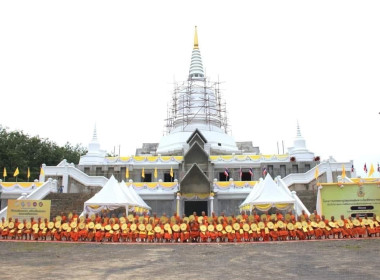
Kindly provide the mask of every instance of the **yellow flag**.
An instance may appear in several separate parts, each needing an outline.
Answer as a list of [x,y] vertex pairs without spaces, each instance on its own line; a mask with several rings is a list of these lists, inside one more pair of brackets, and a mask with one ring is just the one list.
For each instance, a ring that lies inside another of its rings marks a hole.
[[4,178],[7,177],[7,172],[5,167],[4,166],[3,176]]
[[342,175],[341,176],[343,180],[346,176],[345,166],[343,164],[342,169]]
[[17,177],[19,175],[19,171],[18,167],[17,167],[14,173],[13,177]]
[[144,178],[145,178],[145,171],[143,167],[141,177]]
[[41,166],[40,173],[40,175],[44,175],[44,170]]
[[370,176],[368,177],[372,176],[375,171],[374,168],[373,164],[371,164],[371,165],[368,176]]
[[316,167],[314,176],[316,180],[318,179],[319,175],[319,171],[318,167]]
[[154,178],[157,178],[158,176],[157,172],[157,168],[155,168],[154,173]]
[[125,174],[126,179],[129,179],[129,168],[127,166],[126,172],[126,176]]
[[170,175],[173,179],[174,175],[173,170],[171,166],[170,173]]
[[27,178],[30,178],[30,168],[28,166],[27,174]]

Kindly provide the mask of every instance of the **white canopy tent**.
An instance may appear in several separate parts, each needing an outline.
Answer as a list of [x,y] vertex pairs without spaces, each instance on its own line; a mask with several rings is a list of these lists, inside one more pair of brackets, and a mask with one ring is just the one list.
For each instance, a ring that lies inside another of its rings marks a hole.
[[294,205],[296,203],[296,199],[279,184],[276,183],[268,173],[264,180],[262,179],[254,186],[251,192],[240,206],[241,210],[251,210],[255,208],[261,211],[266,211],[273,207],[274,207],[280,210],[284,210],[291,209]]
[[116,209],[120,207],[125,207],[127,215],[128,213],[128,207],[147,207],[147,209],[151,209],[144,201],[144,204],[141,204],[127,196],[120,186],[118,182],[113,175],[111,177],[101,190],[97,193],[91,198],[84,203],[84,213],[98,213],[104,210],[112,210]]
[[[122,181],[119,186],[124,194],[131,200],[136,204],[135,208],[138,207],[143,209],[134,209],[137,210],[151,210],[151,206],[150,208],[145,202],[138,194],[134,189],[132,185],[125,185],[127,184],[123,181]],[[139,212],[141,211],[137,211],[135,212]]]

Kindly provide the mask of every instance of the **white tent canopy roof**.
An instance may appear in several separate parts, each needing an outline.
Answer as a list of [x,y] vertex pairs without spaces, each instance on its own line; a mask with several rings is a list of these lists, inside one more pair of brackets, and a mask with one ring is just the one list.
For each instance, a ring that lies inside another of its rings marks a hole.
[[[95,213],[99,212],[104,209],[108,209],[111,210],[116,209],[120,207],[125,207],[127,210],[129,206],[135,206],[150,209],[150,207],[140,198],[143,203],[139,202],[138,200],[132,199],[132,196],[127,196],[125,192],[122,189],[120,185],[113,175],[112,175],[108,182],[104,185],[102,189],[91,198],[84,203],[84,213]],[[99,206],[97,207],[90,207],[92,206]]]
[[125,193],[126,196],[136,203],[137,206],[145,208],[151,210],[151,209],[145,202],[137,193],[134,189],[133,186],[127,186],[125,182],[123,180],[119,185],[123,193]]
[[279,204],[295,204],[295,199],[287,191],[283,189],[283,187],[275,183],[269,173],[264,180],[260,180],[260,182],[256,184],[251,192],[240,206],[243,207],[247,205],[263,205],[272,204],[270,205]]

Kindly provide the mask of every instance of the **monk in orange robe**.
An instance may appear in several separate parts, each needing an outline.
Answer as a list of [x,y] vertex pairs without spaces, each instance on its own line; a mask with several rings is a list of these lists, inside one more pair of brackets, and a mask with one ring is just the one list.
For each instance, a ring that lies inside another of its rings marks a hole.
[[240,214],[242,217],[241,222],[245,222],[248,221],[248,217],[249,217],[243,209]]
[[87,236],[87,240],[91,242],[94,241],[95,234],[95,230],[93,229],[89,229],[88,232]]
[[15,221],[15,229],[17,237],[17,239],[21,240],[23,236],[23,233],[24,229],[20,230],[19,231],[18,227],[21,223],[25,224],[24,221],[26,222],[26,220],[22,221],[24,222],[19,222],[17,218]]
[[[147,232],[146,228],[144,230],[140,230],[139,232],[139,236],[140,242],[145,242],[147,238]],[[146,226],[146,225],[144,222],[145,228]]]
[[[288,234],[291,240],[296,240],[297,237],[296,228],[295,224],[291,221],[287,222],[293,224],[293,230],[288,230]],[[286,225],[287,227],[287,224]]]
[[[199,234],[199,241],[202,242],[207,242],[208,238],[208,235],[207,230],[205,231],[200,231]],[[199,226],[201,227],[202,226],[202,222]]]
[[101,223],[102,219],[97,212],[95,215],[95,223]]
[[375,224],[376,231],[376,235],[379,236],[380,236],[380,223],[378,222],[376,217],[377,217],[375,213],[373,216],[373,220]]
[[255,210],[254,212],[253,210],[253,214],[254,220],[256,223],[260,222],[260,217]]
[[241,242],[242,238],[243,238],[243,234],[244,234],[242,229],[242,225],[240,221],[240,219],[236,219],[236,223],[238,223],[240,227],[240,229],[235,231],[235,237],[237,242]]
[[213,222],[217,224],[218,222],[218,216],[214,213],[216,212],[212,212],[212,218]]
[[277,221],[278,221],[282,220],[283,222],[283,216],[281,212],[277,210],[276,209],[276,213]]
[[172,240],[172,236],[171,232],[164,227],[164,241],[169,242],[173,241]]
[[282,228],[278,228],[278,239],[284,241],[286,241],[289,235],[289,234],[286,228],[286,224],[284,222],[283,217],[278,220],[278,221],[282,221],[284,223],[284,227]]
[[341,233],[343,238],[348,238],[352,237],[352,232],[351,228],[349,228],[350,223],[349,225],[348,219],[345,219],[343,214],[342,216],[341,214],[341,219],[344,223],[344,225],[341,229]]
[[57,229],[59,230],[55,231],[54,235],[54,239],[57,241],[61,241],[62,239],[62,233],[61,229]]
[[[174,242],[179,242],[181,233],[180,231],[175,232],[174,230],[173,232],[173,238]],[[178,223],[171,223],[171,225],[178,224],[176,225],[180,226],[180,222],[178,220]]]
[[220,223],[223,227],[224,228],[220,231],[218,231],[218,235],[220,242],[225,242],[227,237],[227,233],[226,233],[225,229],[228,224],[226,220],[222,219],[221,219]]
[[77,242],[79,239],[79,233],[77,228],[73,229],[70,233],[70,237],[72,241]]
[[186,223],[186,228],[185,230],[181,230],[180,239],[181,243],[188,242],[190,238],[190,228],[188,223]]
[[[278,239],[278,232],[276,228],[276,231],[274,227],[273,229],[269,229],[269,235],[272,241],[277,241]],[[274,218],[272,221],[273,224],[275,224]]]
[[191,221],[190,224],[190,237],[192,242],[197,242],[200,234],[199,231],[199,226],[198,222],[194,221]]
[[309,218],[307,212],[306,214],[305,210],[302,210],[302,214],[301,214],[304,218],[305,219]]
[[86,241],[88,239],[88,235],[89,233],[87,228],[86,225],[83,229],[79,230],[79,237],[82,241]]
[[67,222],[67,218],[63,212],[61,212],[61,218],[62,218],[61,222],[62,224]]
[[[236,237],[235,231],[233,229],[231,232],[227,232],[227,236],[228,242],[234,242]],[[229,223],[229,224],[232,228],[233,224],[233,220],[230,220]]]
[[315,209],[313,213],[314,215],[314,221],[318,220],[316,219],[321,220],[321,218],[318,214],[316,210]]
[[[9,231],[8,235],[10,238],[11,239],[15,239],[16,235],[16,229],[15,231],[16,224],[15,227],[11,229],[9,229]],[[8,224],[9,223],[13,222],[12,221],[12,218],[9,218]],[[15,222],[16,222],[16,220],[18,225],[18,221],[16,218]]]
[[[315,234],[315,238],[318,239],[322,239],[322,238],[324,234],[323,230],[322,229],[318,227],[319,228],[315,228],[314,230]],[[318,218],[316,218],[315,222],[318,223],[320,222],[320,219]]]
[[[297,238],[300,240],[305,240],[306,238],[306,236],[303,230],[303,228],[297,228],[296,231]],[[299,216],[297,220],[297,222],[301,222],[301,216]]]
[[[366,227],[367,232],[367,236],[370,237],[376,236],[376,229],[372,223],[372,227],[369,223]],[[365,217],[367,220],[371,220],[373,221],[371,217],[370,219],[366,213]]]

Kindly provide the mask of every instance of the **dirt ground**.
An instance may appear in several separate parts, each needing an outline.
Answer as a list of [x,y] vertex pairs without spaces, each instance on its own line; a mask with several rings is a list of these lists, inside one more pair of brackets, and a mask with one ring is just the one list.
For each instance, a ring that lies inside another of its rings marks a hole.
[[0,242],[0,279],[180,279],[346,279],[380,279],[380,238],[374,239],[291,242],[248,243],[244,244],[117,244],[31,242]]

